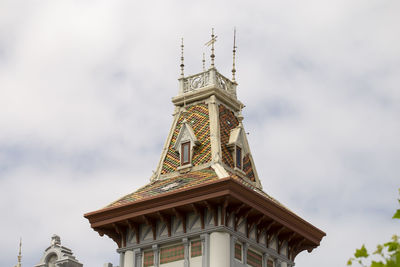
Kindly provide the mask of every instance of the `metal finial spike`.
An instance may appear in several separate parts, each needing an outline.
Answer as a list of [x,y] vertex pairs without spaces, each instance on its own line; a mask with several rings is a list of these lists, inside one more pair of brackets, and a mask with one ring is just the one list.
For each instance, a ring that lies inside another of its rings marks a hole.
[[183,37],[181,40],[181,62],[180,66],[181,70],[181,77],[184,77],[184,48]]
[[19,248],[18,261],[17,267],[21,267],[21,262],[22,256],[21,252],[22,242],[22,238],[20,238]]
[[216,41],[217,36],[215,35],[214,34],[214,28],[212,28],[212,31],[211,40],[209,41],[204,45],[209,46],[211,45],[211,68],[214,68],[214,60],[215,56],[214,51],[215,51],[214,46],[214,44]]
[[236,48],[237,48],[236,45],[236,26],[234,29],[234,34],[233,51],[233,61],[232,76],[232,80],[233,82],[237,81],[235,79],[235,75],[236,71],[235,66]]
[[203,65],[203,71],[205,71],[205,53],[203,53],[203,57],[202,61]]

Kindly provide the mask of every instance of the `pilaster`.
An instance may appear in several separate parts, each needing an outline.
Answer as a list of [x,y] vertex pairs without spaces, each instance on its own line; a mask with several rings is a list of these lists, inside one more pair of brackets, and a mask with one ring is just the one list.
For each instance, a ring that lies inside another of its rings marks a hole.
[[243,243],[243,262],[246,266],[247,262],[247,255],[248,247],[248,243]]
[[212,161],[215,163],[220,163],[221,159],[220,157],[221,155],[220,131],[219,120],[219,112],[217,103],[215,95],[211,95],[208,101],[208,102],[210,125],[210,131],[211,151]]
[[154,267],[159,267],[159,246],[156,244],[152,246],[152,247],[154,254]]
[[190,245],[188,238],[184,238],[183,237],[182,242],[184,246],[184,267],[188,267],[190,266],[190,262],[189,247],[189,243]]
[[202,267],[209,267],[209,261],[210,263],[209,254],[210,238],[208,233],[200,235],[202,247]]
[[134,263],[135,263],[134,267],[142,267],[142,251],[139,247],[139,249],[136,249],[132,252],[134,252]]

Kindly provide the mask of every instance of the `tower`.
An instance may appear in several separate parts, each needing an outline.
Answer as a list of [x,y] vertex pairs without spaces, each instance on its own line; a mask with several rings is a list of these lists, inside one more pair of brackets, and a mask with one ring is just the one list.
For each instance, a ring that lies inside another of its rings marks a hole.
[[235,79],[235,61],[236,43],[233,47],[233,60],[232,79],[227,78],[217,71],[214,62],[214,45],[216,38],[213,31],[211,41],[207,43],[211,46],[211,64],[210,68],[191,76],[184,76],[183,40],[182,42],[181,73],[178,95],[171,100],[175,108],[172,125],[162,152],[157,168],[148,184],[101,209],[84,215],[89,221],[92,228],[102,236],[106,235],[114,240],[118,246],[117,251],[120,255],[120,267],[155,266],[227,267],[231,266],[280,267],[293,266],[296,255],[305,250],[311,251],[318,246],[325,233],[301,218],[263,191],[255,166],[244,128],[241,111],[244,105],[237,98],[237,83]]

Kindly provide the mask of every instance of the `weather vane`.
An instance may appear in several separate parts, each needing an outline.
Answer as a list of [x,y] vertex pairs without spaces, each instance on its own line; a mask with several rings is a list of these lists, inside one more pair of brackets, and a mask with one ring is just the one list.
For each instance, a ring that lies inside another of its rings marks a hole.
[[212,31],[211,40],[209,41],[204,45],[209,46],[211,45],[211,68],[214,68],[214,60],[215,56],[214,52],[215,48],[214,50],[214,44],[216,41],[217,36],[215,35],[214,34],[214,28],[212,28]]

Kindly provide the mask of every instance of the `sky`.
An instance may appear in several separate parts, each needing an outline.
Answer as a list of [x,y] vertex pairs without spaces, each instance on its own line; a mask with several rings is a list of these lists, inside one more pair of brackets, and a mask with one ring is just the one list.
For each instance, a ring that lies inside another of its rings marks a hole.
[[203,45],[209,40],[212,26],[218,36],[215,61],[218,71],[231,77],[233,27],[237,29],[237,63],[238,97],[246,106],[243,111],[245,127],[255,163],[264,190],[303,218],[328,234],[312,253],[302,252],[296,259],[296,267],[318,266],[333,267],[344,266],[354,250],[364,244],[371,250],[399,231],[399,222],[391,219],[396,208],[400,181],[400,35],[398,31],[400,2],[396,0],[213,1],[43,0],[0,0],[0,266],[11,267],[16,264],[19,238],[23,240],[23,267],[38,264],[54,233],[60,235],[62,244],[72,249],[78,260],[88,267],[102,266],[107,262],[119,265],[115,242],[94,232],[83,214],[100,208],[147,183],[156,167],[172,121],[173,105],[170,98],[178,94],[180,38],[185,39],[185,74],[194,74],[202,70],[202,52],[206,53],[208,66],[210,51]]

